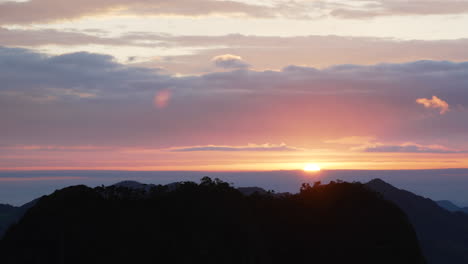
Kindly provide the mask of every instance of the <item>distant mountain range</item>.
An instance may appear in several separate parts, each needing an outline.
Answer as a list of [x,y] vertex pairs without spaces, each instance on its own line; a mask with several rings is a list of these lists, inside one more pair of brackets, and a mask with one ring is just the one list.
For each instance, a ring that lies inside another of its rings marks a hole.
[[5,204],[0,204],[0,238],[1,238],[8,228],[8,227],[16,222],[23,216],[25,212],[35,204],[36,200],[35,200],[28,203],[23,205],[24,206],[17,207]]
[[407,191],[399,189],[379,179],[374,179],[365,185],[371,189],[383,195],[384,198],[394,203],[406,213],[416,232],[423,252],[429,264],[464,264],[468,263],[468,215],[460,212],[454,213],[441,207],[440,203],[436,203],[430,199],[419,196]]
[[[431,200],[397,188],[379,179],[374,179],[363,186],[378,193],[385,199],[397,205],[407,216],[416,233],[423,254],[428,264],[464,264],[468,263],[468,215],[462,212],[468,212],[468,208],[461,208],[457,206],[449,201],[439,201],[435,202]],[[108,187],[100,189],[100,193],[107,197],[112,197],[117,194],[127,197],[130,194],[122,194],[122,190],[133,190],[132,195],[133,199],[139,199],[138,196],[150,197],[152,192],[156,190],[168,192],[172,192],[177,190],[186,183],[175,183],[163,186],[150,184],[144,184],[134,181],[123,181]],[[21,207],[15,207],[7,205],[0,205],[0,238],[8,226],[18,221],[28,209],[32,207],[36,200]],[[284,194],[276,195],[261,188],[257,187],[241,187],[236,190],[246,196],[256,194],[260,196],[283,197],[289,197],[288,194]]]
[[452,202],[447,200],[443,200],[435,202],[441,207],[451,212],[462,212],[468,214],[468,207],[460,207],[456,205]]

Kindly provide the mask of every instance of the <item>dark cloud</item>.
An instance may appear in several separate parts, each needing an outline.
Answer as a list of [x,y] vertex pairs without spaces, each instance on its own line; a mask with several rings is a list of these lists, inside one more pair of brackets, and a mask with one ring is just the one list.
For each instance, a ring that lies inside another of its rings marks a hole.
[[170,77],[158,75],[154,70],[142,68],[129,67],[115,62],[112,56],[82,52],[53,56],[47,56],[43,54],[35,53],[25,49],[0,48],[0,77],[3,83],[0,92],[5,96],[13,96],[40,100],[67,97],[78,97],[82,94],[86,97],[99,97],[103,95],[107,97],[137,96],[150,90],[154,91],[165,86],[164,81]]

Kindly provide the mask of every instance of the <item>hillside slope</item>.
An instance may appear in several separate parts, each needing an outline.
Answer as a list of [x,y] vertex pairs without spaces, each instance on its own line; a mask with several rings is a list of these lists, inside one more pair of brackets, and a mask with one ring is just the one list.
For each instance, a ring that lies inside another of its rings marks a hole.
[[375,179],[366,184],[369,188],[382,194],[384,198],[394,203],[398,206],[407,214],[417,233],[423,253],[430,264],[464,264],[468,263],[468,215],[461,213],[453,213],[442,208],[435,202],[431,200],[397,188],[379,179]]

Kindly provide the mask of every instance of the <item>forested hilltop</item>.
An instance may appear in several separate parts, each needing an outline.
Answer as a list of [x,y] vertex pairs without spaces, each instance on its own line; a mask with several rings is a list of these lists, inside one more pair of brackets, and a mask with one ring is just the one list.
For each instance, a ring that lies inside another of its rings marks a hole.
[[405,214],[397,207],[363,185],[358,183],[303,184],[298,194],[288,194],[276,195],[272,193],[245,195],[225,182],[204,177],[200,183],[184,182],[168,186],[152,186],[148,188],[130,188],[123,186],[97,187],[75,186],[62,189],[42,198],[30,209],[20,221],[8,230],[0,245],[1,263],[77,263],[230,263],[234,264],[259,263],[424,263],[415,234]]

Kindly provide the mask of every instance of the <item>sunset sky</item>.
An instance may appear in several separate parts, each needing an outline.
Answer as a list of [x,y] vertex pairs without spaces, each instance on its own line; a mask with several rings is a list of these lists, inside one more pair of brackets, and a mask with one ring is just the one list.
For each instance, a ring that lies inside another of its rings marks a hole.
[[227,0],[41,0],[19,1],[0,0],[0,170],[195,170],[218,171],[297,170],[312,162],[324,169],[413,169],[468,168],[468,2],[464,0],[360,0],[354,1],[332,0]]

